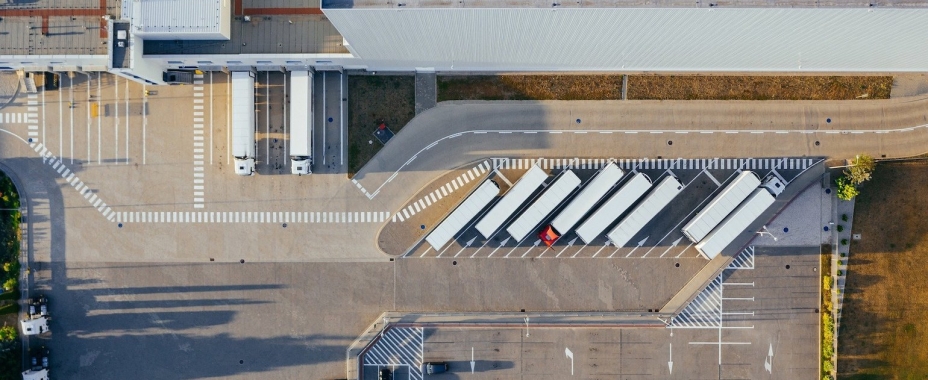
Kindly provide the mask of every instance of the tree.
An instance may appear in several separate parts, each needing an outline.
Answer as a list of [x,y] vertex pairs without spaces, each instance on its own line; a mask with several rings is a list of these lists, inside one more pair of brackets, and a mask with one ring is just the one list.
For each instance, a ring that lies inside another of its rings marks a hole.
[[847,178],[843,177],[839,177],[836,181],[837,189],[837,197],[842,200],[846,201],[850,201],[859,194],[859,192],[854,184],[850,182]]
[[15,278],[9,278],[3,283],[3,287],[4,291],[13,291],[17,286],[17,279]]
[[855,157],[853,164],[844,170],[845,177],[854,185],[859,185],[871,179],[871,174],[875,168],[876,164],[874,159],[871,156],[864,154]]
[[17,335],[18,333],[16,328],[12,326],[7,325],[7,326],[0,327],[0,342],[11,342],[17,339]]

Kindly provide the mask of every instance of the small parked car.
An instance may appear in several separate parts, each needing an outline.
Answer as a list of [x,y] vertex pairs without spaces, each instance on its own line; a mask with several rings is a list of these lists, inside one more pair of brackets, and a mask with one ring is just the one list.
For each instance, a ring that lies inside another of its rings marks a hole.
[[443,373],[449,371],[449,364],[445,362],[427,362],[423,364],[423,372],[428,375],[437,374]]

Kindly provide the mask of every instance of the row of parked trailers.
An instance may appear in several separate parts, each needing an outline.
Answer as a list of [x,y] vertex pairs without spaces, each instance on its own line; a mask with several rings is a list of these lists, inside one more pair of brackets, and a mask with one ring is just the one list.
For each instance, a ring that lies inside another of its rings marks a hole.
[[[610,163],[594,176],[572,200],[555,216],[547,230],[553,230],[555,236],[563,236],[579,224],[575,231],[578,237],[587,245],[602,234],[607,227],[624,215],[620,222],[606,234],[612,245],[623,247],[681,192],[684,187],[676,177],[666,176],[653,186],[650,178],[642,173],[636,173],[623,183],[613,195],[602,201],[611,190],[619,184],[625,174],[615,163]],[[696,244],[696,249],[707,259],[713,259],[773,203],[774,195],[761,185],[761,181],[753,172],[743,171],[685,226],[682,232]],[[519,216],[512,220],[521,207],[550,177],[538,166],[532,166],[496,204],[480,217],[475,228],[486,240],[497,233],[504,224],[511,221],[505,231],[518,243],[539,227],[542,222],[581,185],[581,180],[570,170],[563,171]],[[499,193],[499,187],[493,181],[485,181],[425,238],[434,250],[439,251],[487,207]]]

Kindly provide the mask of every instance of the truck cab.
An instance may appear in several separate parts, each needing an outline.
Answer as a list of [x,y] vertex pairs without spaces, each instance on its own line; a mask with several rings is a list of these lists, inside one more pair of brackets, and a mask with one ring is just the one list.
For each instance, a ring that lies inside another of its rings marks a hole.
[[255,162],[254,158],[248,157],[235,157],[235,173],[239,175],[245,176],[249,176],[254,174],[255,170]]

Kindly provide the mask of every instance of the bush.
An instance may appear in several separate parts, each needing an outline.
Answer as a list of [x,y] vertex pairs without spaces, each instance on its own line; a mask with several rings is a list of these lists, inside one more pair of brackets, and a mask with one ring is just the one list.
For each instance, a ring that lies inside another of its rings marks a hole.
[[826,292],[830,291],[832,287],[832,277],[827,275],[822,277],[823,282],[822,285],[823,291]]
[[847,222],[849,219],[847,214],[842,214],[841,219],[842,221]]
[[841,252],[840,254],[840,258],[841,257],[843,258],[847,256],[847,253],[845,252]]
[[836,180],[837,190],[837,196],[840,200],[849,201],[856,197],[859,193],[855,185],[849,181],[844,177],[840,177]]
[[17,288],[18,283],[16,278],[8,278],[3,284],[3,289],[8,292],[13,290]]
[[869,155],[863,154],[855,157],[854,164],[844,170],[844,174],[852,184],[857,185],[869,180],[876,164],[873,158]]
[[[838,270],[837,273],[838,276],[840,276],[844,275],[844,271],[842,270]],[[840,290],[839,288],[839,292],[840,294]]]
[[16,340],[18,333],[17,329],[13,326],[6,326],[0,327],[0,342],[11,342]]
[[847,245],[848,243],[848,239],[844,238],[845,239],[841,239],[840,244],[843,245]]
[[843,232],[844,228],[844,226],[842,225],[837,225],[836,229],[838,233],[839,232]]

